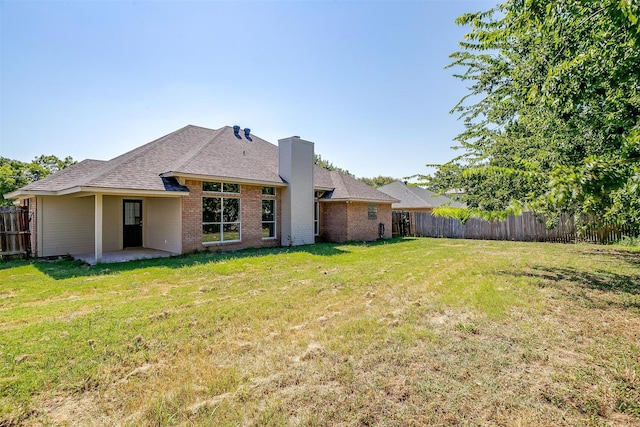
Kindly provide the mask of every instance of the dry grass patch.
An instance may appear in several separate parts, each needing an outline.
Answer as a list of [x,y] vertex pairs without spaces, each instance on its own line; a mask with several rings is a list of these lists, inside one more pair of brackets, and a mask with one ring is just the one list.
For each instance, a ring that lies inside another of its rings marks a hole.
[[372,244],[318,245],[308,248],[247,251],[234,254],[205,254],[108,266],[88,267],[70,263],[0,263],[0,328],[0,425],[365,425],[640,425],[640,253],[592,246],[414,239]]

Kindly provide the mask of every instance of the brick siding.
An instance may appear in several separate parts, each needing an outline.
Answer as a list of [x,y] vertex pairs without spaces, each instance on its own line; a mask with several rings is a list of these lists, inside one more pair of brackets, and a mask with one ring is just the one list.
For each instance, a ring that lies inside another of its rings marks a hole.
[[346,226],[347,228],[347,204],[343,202],[320,202],[319,207],[320,212],[319,219],[319,240],[327,242],[342,242],[347,241]]
[[369,241],[379,239],[379,224],[384,222],[385,226],[384,238],[392,238],[392,213],[391,204],[377,204],[377,219],[368,219],[368,209],[369,203],[357,202],[324,202],[320,204],[320,233],[319,240],[330,242],[361,241]]
[[187,180],[186,185],[190,191],[190,195],[182,198],[182,253],[205,250],[216,251],[222,251],[237,250],[246,248],[280,246],[281,212],[280,189],[276,189],[276,239],[262,239],[262,199],[274,198],[262,195],[262,186],[255,186],[242,184],[240,196],[241,204],[241,242],[225,242],[202,245],[202,181]]

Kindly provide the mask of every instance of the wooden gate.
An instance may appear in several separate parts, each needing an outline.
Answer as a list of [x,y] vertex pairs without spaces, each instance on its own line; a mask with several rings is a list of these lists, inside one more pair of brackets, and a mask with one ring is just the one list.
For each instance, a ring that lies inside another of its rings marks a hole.
[[15,255],[23,255],[28,258],[31,254],[30,236],[29,225],[29,212],[28,207],[10,206],[0,206],[0,257]]
[[392,236],[411,236],[411,228],[410,213],[401,211],[392,211]]

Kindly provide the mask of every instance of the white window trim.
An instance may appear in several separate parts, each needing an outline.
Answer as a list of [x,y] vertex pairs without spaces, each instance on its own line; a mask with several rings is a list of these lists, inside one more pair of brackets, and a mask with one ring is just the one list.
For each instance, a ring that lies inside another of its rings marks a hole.
[[[274,236],[272,237],[263,237],[262,240],[276,240],[277,238],[277,200],[275,199],[275,195],[266,195],[262,194],[263,198],[262,200],[273,200],[274,212],[274,220],[272,221],[262,221],[261,219],[261,231],[262,229],[262,225],[266,223],[268,224],[273,223],[274,225]],[[261,211],[261,216],[262,214],[262,210]],[[262,208],[262,204],[261,207]]]
[[[239,203],[238,209],[239,207],[238,221],[225,223],[221,220],[220,222],[206,222],[202,221],[201,227],[207,224],[220,224],[220,232],[222,240],[209,242],[200,242],[204,246],[209,246],[225,244],[242,242],[242,200],[238,193],[230,193],[208,192],[203,192],[203,198],[220,198],[222,206],[224,206],[224,199],[238,199]],[[239,238],[236,240],[224,240],[224,224],[239,224]],[[223,212],[221,218],[225,217]]]

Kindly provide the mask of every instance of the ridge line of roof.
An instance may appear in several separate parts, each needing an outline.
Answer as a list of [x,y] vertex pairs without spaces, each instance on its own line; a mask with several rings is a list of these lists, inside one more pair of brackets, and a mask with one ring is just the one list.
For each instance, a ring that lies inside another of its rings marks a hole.
[[218,138],[219,138],[222,133],[222,129],[227,126],[222,126],[224,127],[218,129],[214,129],[200,128],[210,130],[216,133],[210,138],[205,140],[205,142],[200,144],[197,148],[184,155],[173,164],[175,165],[168,170],[173,171],[178,171],[194,158],[208,145]]

